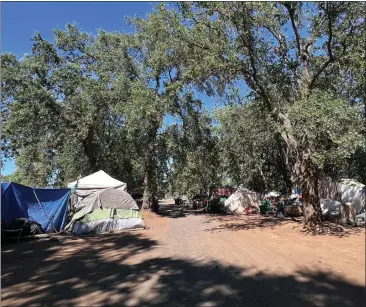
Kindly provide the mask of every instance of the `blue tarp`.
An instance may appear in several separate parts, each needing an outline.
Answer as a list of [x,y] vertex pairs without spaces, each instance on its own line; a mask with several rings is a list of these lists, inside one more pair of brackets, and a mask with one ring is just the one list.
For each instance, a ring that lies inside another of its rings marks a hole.
[[[42,225],[42,228],[47,232],[54,231],[54,227],[58,231],[62,230],[66,222],[68,207],[68,202],[70,194],[70,189],[47,189],[27,187],[16,183],[1,183],[1,215],[2,221],[10,221],[17,218],[27,218],[31,221],[34,221]],[[35,193],[39,199],[36,198]]]

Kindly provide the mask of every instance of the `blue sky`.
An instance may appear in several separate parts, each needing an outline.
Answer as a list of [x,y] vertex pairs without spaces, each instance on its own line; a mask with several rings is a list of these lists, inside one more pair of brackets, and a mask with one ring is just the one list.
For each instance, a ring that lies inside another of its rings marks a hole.
[[108,31],[117,31],[121,29],[132,31],[125,21],[126,16],[132,17],[136,15],[143,17],[154,9],[156,2],[6,2],[2,4],[2,52],[10,52],[15,53],[18,57],[22,57],[26,53],[30,53],[32,45],[31,38],[38,30],[45,39],[53,39],[53,35],[51,31],[56,28],[64,28],[67,23],[77,22],[81,29],[89,32],[96,33],[97,29],[102,29]]
[[[53,38],[52,30],[58,28],[64,28],[66,24],[76,22],[82,30],[96,34],[98,28],[108,31],[116,31],[121,30],[132,31],[125,21],[126,16],[132,17],[137,15],[143,17],[152,11],[157,2],[5,2],[1,2],[2,14],[1,18],[2,22],[2,48],[1,52],[10,52],[15,54],[19,58],[23,57],[26,53],[31,53],[32,43],[31,38],[38,30],[45,39],[52,40]],[[11,174],[15,169],[15,165],[14,161],[8,161],[3,164],[2,174],[5,175]]]

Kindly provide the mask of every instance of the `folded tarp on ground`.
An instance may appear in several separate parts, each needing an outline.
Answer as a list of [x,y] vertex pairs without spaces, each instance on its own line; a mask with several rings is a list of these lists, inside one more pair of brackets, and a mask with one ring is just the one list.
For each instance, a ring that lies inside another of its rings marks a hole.
[[57,230],[58,231],[62,230],[66,222],[68,206],[67,207],[70,194],[70,189],[46,189],[29,187],[11,182],[13,183],[1,183],[1,217],[4,222],[13,220],[17,218],[26,218],[32,221],[39,223],[42,227],[44,231],[49,232]]

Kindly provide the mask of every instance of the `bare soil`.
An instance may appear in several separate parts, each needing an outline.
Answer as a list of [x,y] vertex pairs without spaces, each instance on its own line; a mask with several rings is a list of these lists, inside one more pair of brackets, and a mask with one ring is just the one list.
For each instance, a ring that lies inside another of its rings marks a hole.
[[258,216],[217,216],[192,213],[165,202],[162,206],[161,214],[143,213],[149,229],[123,232],[114,234],[77,237],[63,236],[60,242],[49,240],[3,244],[2,249],[2,306],[106,306],[111,305],[130,306],[363,306],[365,296],[365,230],[350,228],[340,235],[334,231],[321,235],[313,236],[302,231],[302,225],[295,220],[280,220]]

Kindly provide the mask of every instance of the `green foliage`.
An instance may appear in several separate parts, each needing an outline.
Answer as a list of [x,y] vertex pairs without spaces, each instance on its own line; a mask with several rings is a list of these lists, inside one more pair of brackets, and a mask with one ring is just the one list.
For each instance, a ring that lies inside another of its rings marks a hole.
[[217,130],[219,136],[223,167],[227,177],[232,179],[236,185],[243,184],[252,189],[258,191],[273,190],[287,191],[291,188],[290,175],[283,153],[285,146],[284,142],[275,135],[276,126],[269,116],[262,115],[256,104],[251,103],[243,106],[233,106],[223,108],[217,111],[215,115],[220,124]]
[[187,95],[183,101],[183,105],[187,106],[182,111],[182,123],[170,127],[167,131],[169,143],[168,144],[168,151],[170,158],[170,165],[171,171],[169,179],[171,193],[184,194],[192,196],[202,193],[206,193],[210,184],[220,184],[220,150],[218,146],[218,138],[214,135],[212,121],[208,113],[201,111],[199,101],[193,101],[191,95]]
[[319,92],[315,92],[307,99],[299,100],[289,107],[289,117],[293,123],[294,135],[299,141],[299,150],[303,146],[309,147],[311,151],[311,159],[320,169],[324,169],[326,166],[341,167],[344,162],[359,148],[363,147],[364,138],[361,133],[362,125],[362,120],[355,107],[350,106],[348,102],[325,93]]
[[[345,102],[359,105],[363,98],[360,89],[363,80],[361,59],[364,59],[364,42],[360,39],[365,36],[364,17],[364,3],[317,3],[273,2],[269,3],[249,2],[194,2],[178,4],[182,22],[185,27],[185,40],[196,43],[188,44],[192,61],[187,71],[195,72],[194,77],[198,86],[205,89],[209,95],[214,90],[219,94],[223,94],[227,86],[243,83],[249,88],[245,94],[249,94],[257,112],[271,119],[271,124],[265,121],[260,121],[269,127],[268,133],[263,135],[257,127],[258,116],[243,117],[244,127],[228,117],[222,119],[230,124],[223,125],[222,139],[230,150],[225,153],[228,169],[233,168],[238,180],[246,180],[247,184],[261,173],[263,187],[266,176],[273,181],[278,171],[268,176],[263,171],[264,162],[260,154],[265,150],[259,147],[256,152],[256,144],[270,144],[274,141],[277,146],[271,146],[271,153],[278,151],[282,158],[275,162],[283,168],[288,168],[294,175],[293,179],[306,188],[316,185],[317,170],[320,165],[324,174],[337,167],[347,173],[343,163],[344,159],[360,148],[359,138],[361,125],[342,116],[340,120],[350,125],[339,137],[329,134],[323,139],[317,135],[316,127],[323,124],[330,125],[325,109],[319,114],[306,115],[308,111],[315,110],[323,98],[316,98],[319,91],[336,99],[342,99],[344,114],[352,115],[351,106]],[[297,118],[289,116],[288,111],[293,105],[296,110],[296,116],[305,116],[309,125],[308,141],[303,141],[303,135],[293,121]],[[311,109],[304,112],[298,105],[306,105]],[[324,109],[328,108],[330,98],[326,98]],[[257,134],[265,137],[254,142]],[[240,165],[245,169],[240,179]],[[346,126],[336,121],[337,128]],[[176,36],[180,35],[181,30],[177,29]],[[231,125],[242,128],[237,131]],[[238,107],[246,111],[248,107]],[[328,145],[333,149],[327,152]],[[201,61],[193,63],[199,57]],[[254,151],[249,147],[254,144]]]
[[[50,183],[57,185],[63,185],[81,175],[86,175],[101,168],[112,175],[128,182],[130,187],[142,184],[143,172],[139,167],[134,168],[134,161],[139,160],[139,156],[134,149],[134,144],[141,140],[131,141],[125,118],[129,110],[125,105],[132,89],[139,85],[131,84],[129,67],[118,67],[118,75],[116,76],[115,60],[129,62],[128,57],[122,52],[115,55],[114,61],[108,61],[109,57],[102,49],[115,43],[113,35],[102,47],[99,41],[106,38],[102,32],[96,39],[82,33],[74,26],[68,26],[66,31],[57,30],[55,43],[45,42],[39,34],[35,38],[33,53],[20,62],[9,56],[9,61],[2,61],[2,70],[6,77],[4,81],[9,103],[2,111],[4,120],[3,145],[8,157],[16,157],[18,181],[27,184],[46,185]],[[23,82],[17,82],[20,74]]]
[[[364,3],[320,2],[316,3],[274,2],[181,2],[174,9],[162,3],[146,19],[134,18],[128,20],[135,28],[135,34],[99,31],[96,36],[83,32],[75,25],[68,25],[65,30],[56,29],[54,41],[45,41],[39,33],[34,36],[32,53],[21,60],[10,54],[3,54],[1,64],[3,136],[1,142],[3,158],[16,158],[17,171],[10,177],[20,183],[42,186],[50,184],[62,186],[78,177],[102,169],[128,184],[129,188],[145,185],[145,191],[162,194],[168,190],[192,195],[208,188],[211,183],[220,184],[226,182],[242,184],[259,191],[274,189],[288,191],[292,184],[291,177],[299,164],[333,177],[352,176],[365,181],[365,151],[361,136],[365,133],[360,106],[363,100],[364,68]],[[222,98],[230,105],[209,115],[195,96],[197,92]],[[303,170],[305,181],[314,172]],[[167,114],[176,121],[166,123]],[[303,159],[310,152],[310,161]]]

